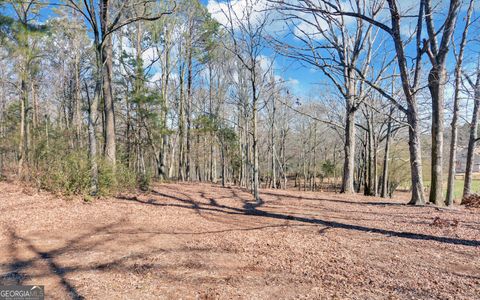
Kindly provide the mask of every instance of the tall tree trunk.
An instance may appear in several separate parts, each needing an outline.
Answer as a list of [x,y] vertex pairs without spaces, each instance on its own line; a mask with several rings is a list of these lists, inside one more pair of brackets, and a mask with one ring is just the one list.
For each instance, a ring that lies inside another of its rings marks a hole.
[[369,195],[370,193],[370,189],[369,170],[370,166],[369,153],[368,148],[369,150],[369,143],[368,132],[365,132],[363,153],[362,155],[363,157],[362,161],[363,161],[364,168],[362,169],[363,173],[364,189],[364,195]]
[[244,118],[243,105],[239,105],[238,124],[242,124],[244,126],[240,126],[239,131],[239,149],[241,162],[240,165],[240,174],[239,179],[241,188],[246,186],[246,174],[247,170],[246,153],[245,149],[246,145],[246,136],[245,138],[246,128]]
[[226,181],[225,160],[225,147],[223,139],[223,137],[220,139],[221,143],[221,159],[222,181],[222,187],[225,187]]
[[392,116],[394,109],[393,107],[390,111],[387,128],[385,147],[384,153],[383,170],[382,180],[381,195],[382,198],[386,198],[388,195],[388,186],[389,174],[388,176],[389,170],[389,161],[390,143],[392,127]]
[[375,138],[375,134],[374,132],[374,137],[373,144],[374,142],[373,151],[373,182],[374,192],[374,196],[378,196],[378,144],[376,136]]
[[179,118],[178,122],[179,130],[179,144],[178,151],[179,151],[178,155],[179,159],[178,164],[178,179],[185,181],[185,158],[184,154],[185,150],[184,148],[185,134],[185,107],[184,103],[185,99],[184,92],[184,84],[183,80],[184,76],[184,70],[182,66],[180,66],[179,79],[180,77],[179,87],[180,85],[179,108]]
[[443,197],[443,146],[444,124],[444,92],[446,81],[446,57],[449,51],[449,48],[461,2],[460,0],[450,0],[449,10],[445,22],[443,23],[442,38],[439,46],[437,42],[437,36],[439,33],[435,30],[431,4],[431,0],[424,0],[426,28],[429,35],[427,53],[429,56],[432,66],[428,76],[428,85],[432,100],[432,144],[431,157],[432,161],[431,176],[431,187],[429,200],[437,205],[442,205],[445,203]]
[[[275,158],[276,154],[275,139],[275,128],[276,106],[276,102],[275,87],[273,87],[274,92],[272,99],[272,112],[271,133],[271,161],[272,183],[272,188],[275,189],[277,188],[276,183],[277,180],[276,175],[276,162]],[[274,84],[275,82],[273,76],[272,77],[272,83]]]
[[101,61],[99,56],[97,57],[97,61],[96,82],[94,94],[94,98],[90,99],[88,92],[88,86],[86,86],[87,97],[88,101],[88,130],[89,152],[90,169],[91,177],[91,181],[90,194],[95,197],[99,192],[99,188],[97,154],[97,146],[96,127],[98,115],[98,104],[100,96],[101,90],[101,77],[100,70],[101,66],[99,65]]
[[431,161],[431,184],[429,201],[438,205],[444,205],[443,196],[443,157],[444,113],[444,88],[446,81],[446,73],[444,68],[434,67],[430,72],[428,78],[429,84],[428,84],[432,99],[432,129],[431,133],[432,137]]
[[193,77],[192,70],[193,66],[192,61],[192,51],[193,51],[191,43],[191,38],[189,38],[189,44],[187,49],[188,53],[187,72],[187,92],[186,115],[186,120],[187,124],[186,129],[186,148],[185,155],[186,159],[185,176],[187,181],[191,180],[191,137],[191,131],[192,97],[192,85]]
[[20,47],[23,53],[20,58],[21,62],[20,81],[20,129],[18,161],[18,174],[21,179],[24,175],[24,165],[28,158],[28,151],[29,153],[28,144],[29,135],[28,128],[28,82],[30,73],[29,54],[28,54],[30,47],[29,43],[28,18],[28,10],[22,3],[23,15],[20,19],[25,29],[25,36],[21,37],[20,43]]
[[31,110],[32,108],[32,124],[34,131],[34,133],[38,126],[38,113],[39,109],[37,93],[33,79],[32,79],[30,83],[31,87],[31,93],[32,105]]
[[375,178],[376,174],[375,169],[376,165],[374,154],[375,150],[374,145],[374,135],[373,122],[371,114],[367,114],[367,122],[368,127],[367,138],[367,142],[368,148],[367,146],[368,164],[368,191],[365,195],[374,196],[376,195],[375,186]]
[[317,186],[316,182],[317,180],[317,156],[316,152],[317,154],[316,148],[317,150],[317,124],[315,121],[314,128],[314,132],[313,151],[313,190],[316,190]]
[[411,175],[411,181],[412,195],[409,204],[416,205],[424,205],[425,203],[423,183],[423,177],[421,147],[421,143],[419,118],[416,104],[409,104],[409,108],[408,110],[407,117],[409,125],[409,151],[410,155]]
[[466,46],[467,39],[470,20],[473,9],[474,0],[470,0],[469,6],[465,20],[465,26],[462,35],[459,52],[457,59],[455,70],[455,85],[453,109],[453,113],[451,125],[451,139],[450,144],[449,167],[447,188],[446,205],[448,206],[453,205],[455,185],[456,165],[457,155],[458,125],[459,99],[461,85],[462,69],[465,46]]
[[281,161],[282,165],[283,185],[283,189],[286,189],[287,187],[287,173],[286,154],[286,130],[284,129],[282,129],[281,135],[282,139],[281,150]]
[[21,86],[20,109],[20,133],[18,155],[19,155],[18,162],[18,174],[21,179],[24,174],[24,164],[27,158],[28,152],[27,134],[28,134],[27,116],[28,98],[27,84],[25,79],[26,75],[22,75]]
[[[145,164],[145,151],[142,142],[142,128],[144,128],[146,132],[154,153],[156,157],[158,152],[147,124],[147,121],[143,113],[144,109],[143,103],[140,101],[136,103],[137,113],[136,111],[137,119],[137,125],[136,123],[137,132],[136,136],[138,140],[137,142],[138,148],[137,153],[138,169],[137,174],[141,190],[144,190],[148,188],[147,176],[147,172]],[[142,25],[139,21],[137,24],[135,49],[136,55],[136,67],[133,93],[139,100],[144,91],[144,71],[142,55],[142,46],[143,30]]]
[[164,54],[162,60],[162,86],[161,90],[162,98],[162,110],[161,114],[162,128],[163,132],[161,139],[161,148],[159,154],[159,160],[160,164],[158,167],[159,180],[163,180],[168,179],[169,175],[166,170],[167,160],[167,153],[169,142],[170,137],[167,133],[168,125],[167,121],[168,115],[169,102],[168,97],[168,90],[170,75],[170,51],[171,35],[169,30],[165,27],[164,36]]
[[[82,140],[82,122],[81,95],[80,64],[80,56],[77,52],[75,55],[74,67],[75,77],[75,95],[74,112],[75,134],[75,141],[77,149],[81,149],[83,145]],[[78,48],[75,49],[78,51]]]
[[354,187],[353,183],[354,179],[354,170],[355,148],[355,109],[349,105],[347,105],[345,129],[344,154],[345,155],[344,162],[344,170],[343,175],[341,192],[349,194],[354,193]]
[[[80,43],[80,39],[74,39],[73,43],[74,59],[73,63],[74,79],[74,111],[73,115],[75,128],[75,139],[74,144],[77,150],[83,148],[82,131],[82,94],[81,70],[81,66]],[[72,15],[73,19],[77,20],[77,10],[72,9]]]
[[[257,111],[257,99],[254,99],[253,103],[252,114],[252,127],[253,151],[253,191],[254,197],[257,203],[260,203],[259,190],[259,165],[258,144]],[[254,94],[256,92],[254,88]]]
[[108,37],[106,43],[104,51],[106,55],[104,64],[103,65],[103,94],[105,117],[105,138],[104,153],[107,160],[114,168],[116,164],[116,147],[115,132],[114,109],[113,96],[112,92],[111,79],[112,61],[113,53],[111,37]]
[[389,7],[391,19],[391,34],[393,38],[402,85],[402,87],[409,108],[401,110],[406,113],[409,126],[409,149],[411,169],[411,176],[412,194],[409,204],[418,205],[425,205],[425,200],[423,190],[423,183],[420,128],[418,110],[418,105],[416,100],[415,91],[418,85],[421,68],[421,57],[423,52],[421,49],[423,19],[424,13],[424,0],[421,1],[417,22],[417,35],[416,40],[417,50],[416,63],[414,75],[413,86],[410,85],[409,74],[403,41],[400,26],[401,15],[399,11],[395,0],[387,0]]
[[104,105],[105,123],[105,135],[104,154],[106,159],[114,169],[116,164],[116,147],[115,126],[114,107],[112,85],[113,52],[112,34],[107,35],[109,23],[110,5],[109,0],[102,0],[101,5],[100,21],[103,41],[101,50],[102,66],[102,88]]
[[470,127],[469,140],[467,154],[467,158],[465,176],[465,180],[463,193],[463,197],[465,197],[472,193],[471,189],[472,183],[474,158],[475,154],[475,148],[477,140],[478,125],[478,121],[480,112],[480,63],[477,67],[477,76],[476,81],[474,85],[474,105]]

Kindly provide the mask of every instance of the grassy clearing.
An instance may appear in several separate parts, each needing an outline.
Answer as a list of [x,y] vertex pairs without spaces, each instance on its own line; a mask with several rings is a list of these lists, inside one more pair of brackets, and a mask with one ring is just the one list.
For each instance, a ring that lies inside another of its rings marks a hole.
[[[457,179],[455,180],[454,193],[454,198],[457,199],[463,198],[462,197],[464,184],[464,180],[462,179]],[[472,191],[476,193],[480,193],[480,179],[476,178],[472,181]],[[430,181],[426,181],[424,182],[425,188],[430,188]],[[444,185],[445,193],[446,193],[447,182],[446,184],[446,181]]]

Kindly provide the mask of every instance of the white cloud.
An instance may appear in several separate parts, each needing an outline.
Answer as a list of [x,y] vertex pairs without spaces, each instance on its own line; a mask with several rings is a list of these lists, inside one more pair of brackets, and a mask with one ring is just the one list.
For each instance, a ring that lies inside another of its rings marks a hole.
[[[225,1],[209,0],[207,6],[208,11],[210,12],[213,18],[214,18],[220,23],[225,26],[229,26],[229,19],[240,21],[246,21],[247,17],[254,21],[260,22],[266,13],[265,10],[268,6],[267,0],[237,0]],[[237,27],[241,24],[234,22],[233,26]]]
[[[224,26],[229,27],[233,25],[234,30],[239,28],[241,24],[245,24],[249,21],[254,26],[255,26],[267,20],[264,30],[269,33],[270,33],[284,29],[284,22],[279,18],[280,16],[279,12],[271,9],[273,5],[267,0],[229,0],[225,1],[219,0],[209,0],[207,4],[207,9],[215,20]],[[232,24],[230,24],[230,19],[232,20]]]
[[[297,12],[291,11],[287,13],[289,17],[296,17],[296,21],[294,21],[294,34],[300,37],[307,35],[314,40],[322,40],[324,37],[320,32],[329,28],[329,23],[333,20],[340,21],[340,17],[347,29],[356,25],[356,18],[347,16],[330,16],[331,20],[321,17],[320,14],[316,14],[309,12]],[[371,11],[373,6],[378,7],[381,3],[382,7],[374,19],[390,26],[390,12],[386,1],[381,2],[377,0],[365,0],[365,11]],[[411,16],[417,14],[419,2],[418,0],[403,0],[397,2],[400,12],[402,16]],[[413,17],[402,18],[401,31],[404,36],[410,36],[416,28],[417,19]],[[334,12],[332,7],[321,2],[308,2],[302,5],[295,1],[291,0],[293,4],[299,5],[304,7],[308,10],[309,3],[310,4],[322,10]],[[342,0],[339,5],[341,10],[347,12],[357,12],[354,2],[347,0]],[[333,27],[337,27],[335,24]]]
[[300,83],[300,81],[294,78],[289,78],[289,80],[288,81],[291,86],[294,87],[298,86]]
[[259,64],[260,62],[260,67],[263,72],[265,72],[272,68],[273,66],[273,62],[271,58],[265,55],[260,55],[258,58]]

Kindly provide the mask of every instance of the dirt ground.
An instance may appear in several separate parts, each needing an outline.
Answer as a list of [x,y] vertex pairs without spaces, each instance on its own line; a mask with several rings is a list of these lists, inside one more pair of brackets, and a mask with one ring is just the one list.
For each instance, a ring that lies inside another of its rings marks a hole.
[[0,182],[0,284],[26,284],[45,285],[48,299],[334,299],[480,299],[480,211],[456,207],[452,209],[439,209],[432,207],[412,207],[401,204],[406,200],[388,200],[369,197],[294,191],[262,190],[262,203],[256,205],[248,192],[237,188],[224,188],[208,184],[171,184],[157,185],[147,194],[131,194],[85,203],[79,199],[67,200],[42,192],[27,190],[13,183]]

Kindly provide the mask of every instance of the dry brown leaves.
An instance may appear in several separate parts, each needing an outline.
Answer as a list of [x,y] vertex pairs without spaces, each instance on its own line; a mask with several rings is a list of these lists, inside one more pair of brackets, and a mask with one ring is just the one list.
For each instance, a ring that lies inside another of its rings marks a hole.
[[48,299],[269,299],[480,299],[480,215],[478,211],[459,206],[452,209],[407,206],[408,194],[402,199],[383,199],[371,197],[297,191],[261,190],[262,204],[257,206],[249,192],[235,187],[223,188],[217,185],[194,183],[156,185],[149,193],[139,193],[95,200],[87,204],[81,199],[66,200],[44,192],[26,191],[19,185],[0,182],[0,284],[45,284]]
[[478,194],[472,194],[465,196],[462,200],[462,204],[466,205],[465,206],[465,207],[472,208],[480,208],[480,195]]
[[436,216],[438,217],[435,217],[431,225],[431,226],[443,228],[444,227],[457,227],[459,223],[460,222],[456,219],[452,220],[441,219],[443,218]]

